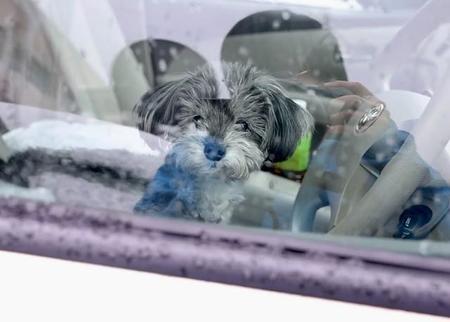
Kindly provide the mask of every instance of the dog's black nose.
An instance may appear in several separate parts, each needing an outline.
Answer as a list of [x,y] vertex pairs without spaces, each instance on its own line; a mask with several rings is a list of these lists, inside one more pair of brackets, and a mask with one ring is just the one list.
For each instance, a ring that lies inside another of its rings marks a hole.
[[221,144],[216,142],[207,142],[204,147],[204,153],[207,159],[211,160],[212,161],[217,161],[221,160],[224,156],[226,152],[226,151],[225,147]]

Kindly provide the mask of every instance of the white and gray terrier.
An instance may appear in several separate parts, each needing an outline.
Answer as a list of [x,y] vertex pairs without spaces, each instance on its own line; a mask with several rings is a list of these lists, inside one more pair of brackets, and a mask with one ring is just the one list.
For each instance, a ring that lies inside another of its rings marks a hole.
[[[243,201],[242,185],[252,171],[259,170],[266,159],[275,162],[287,159],[296,149],[299,139],[311,129],[312,119],[309,113],[287,97],[281,86],[274,78],[252,66],[235,63],[224,63],[224,82],[229,92],[229,99],[218,99],[219,85],[212,68],[203,67],[179,80],[170,82],[144,95],[135,108],[139,129],[148,132],[159,135],[173,135],[174,144],[165,161],[149,184],[143,197],[135,206],[135,212],[193,219],[209,222],[228,222],[236,205]],[[178,130],[168,134],[168,129]]]

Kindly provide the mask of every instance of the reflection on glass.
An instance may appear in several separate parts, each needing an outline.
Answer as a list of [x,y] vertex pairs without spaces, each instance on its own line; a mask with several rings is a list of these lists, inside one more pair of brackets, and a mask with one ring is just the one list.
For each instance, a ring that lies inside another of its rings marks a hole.
[[119,1],[6,1],[0,7],[0,196],[63,203],[72,206],[117,210],[135,216],[157,216],[285,231],[307,238],[308,233],[381,237],[389,239],[425,239],[446,241],[450,239],[449,199],[450,159],[447,144],[450,134],[444,122],[449,116],[445,106],[450,78],[448,70],[449,45],[449,26],[442,12],[448,12],[447,2],[401,1],[336,1],[334,5],[303,1],[282,6],[267,2],[193,1],[127,3]]

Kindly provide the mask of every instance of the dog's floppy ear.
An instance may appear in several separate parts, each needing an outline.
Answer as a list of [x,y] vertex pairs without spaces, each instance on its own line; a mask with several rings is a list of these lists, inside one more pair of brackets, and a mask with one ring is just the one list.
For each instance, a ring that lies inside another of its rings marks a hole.
[[297,104],[291,99],[286,96],[278,86],[272,86],[267,92],[270,105],[268,125],[268,143],[267,145],[268,159],[273,162],[278,162],[286,160],[293,154],[296,149],[300,139],[311,131],[313,124],[313,119],[311,115],[308,111]]
[[161,86],[144,94],[138,103],[134,106],[133,111],[136,118],[138,128],[143,131],[155,134],[160,134],[161,128],[164,127],[176,126],[178,119],[176,115],[180,104],[180,93],[183,83],[187,80],[183,79],[182,80],[172,81]]
[[202,66],[197,71],[187,74],[179,80],[171,81],[145,93],[139,102],[134,106],[133,110],[136,120],[137,125],[140,130],[158,135],[163,134],[176,135],[177,126],[184,118],[182,112],[193,105],[199,104],[199,100],[206,98],[213,98],[216,94],[216,90],[213,72],[209,66]]

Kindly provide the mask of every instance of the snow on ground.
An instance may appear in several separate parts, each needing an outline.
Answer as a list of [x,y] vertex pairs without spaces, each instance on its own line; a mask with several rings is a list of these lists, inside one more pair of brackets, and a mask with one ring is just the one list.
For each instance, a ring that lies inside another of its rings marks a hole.
[[[123,126],[96,120],[83,120],[85,122],[56,120],[40,120],[23,127],[16,128],[4,134],[3,138],[7,146],[15,153],[29,149],[47,149],[53,151],[71,151],[73,157],[82,159],[87,158],[93,162],[130,171],[135,175],[145,178],[151,177],[154,171],[158,168],[170,146],[167,142],[155,136],[139,132],[136,128]],[[83,179],[67,176],[57,173],[43,173],[33,177],[30,188],[24,188],[0,181],[0,197],[16,197],[48,202],[58,201],[70,204],[88,206],[95,204],[100,207],[130,211],[141,193],[131,186],[129,190],[122,190],[91,183]]]
[[138,130],[134,128],[103,122],[72,123],[56,120],[46,120],[33,123],[29,127],[15,129],[5,134],[3,138],[8,146],[15,152],[22,151],[32,148],[41,148],[55,150],[97,149],[104,150],[124,150],[136,154],[156,156],[160,156],[164,143],[159,147],[152,148],[142,139]]

